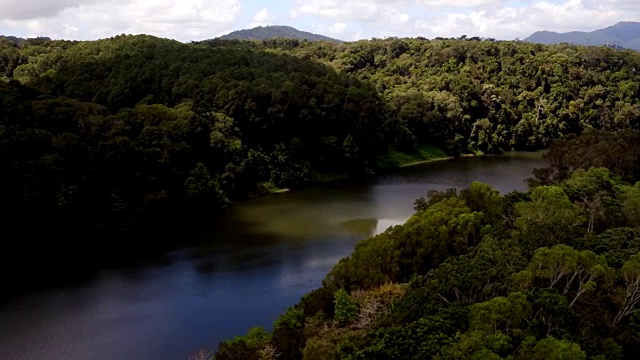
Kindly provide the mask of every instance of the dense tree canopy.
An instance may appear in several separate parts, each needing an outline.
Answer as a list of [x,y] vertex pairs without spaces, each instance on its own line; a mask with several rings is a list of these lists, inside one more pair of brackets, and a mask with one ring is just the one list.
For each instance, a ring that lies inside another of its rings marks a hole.
[[397,140],[401,143],[416,141],[432,141],[441,146],[464,144],[464,150],[491,152],[510,149],[530,149],[548,146],[552,140],[569,133],[577,133],[589,128],[604,129],[638,128],[640,115],[639,90],[640,55],[633,51],[623,51],[602,47],[578,47],[565,44],[549,46],[516,42],[501,42],[476,38],[427,40],[423,39],[397,39],[393,38],[340,44],[312,43],[292,44],[286,41],[270,41],[252,44],[256,48],[278,53],[293,54],[304,59],[316,60],[372,83],[389,105],[392,118],[402,130]]
[[211,48],[142,36],[122,37],[88,43],[54,42],[18,47],[5,43],[0,53],[3,62],[0,72],[13,80],[0,83],[0,163],[3,169],[0,181],[1,206],[10,219],[2,222],[2,239],[35,238],[24,230],[78,230],[76,223],[108,230],[130,228],[140,221],[178,213],[183,209],[201,210],[221,208],[232,200],[264,192],[266,183],[284,187],[296,187],[315,180],[322,174],[358,173],[372,167],[371,159],[386,152],[387,136],[384,103],[369,85],[326,66],[287,55],[278,55],[241,48]]
[[[1,244],[35,249],[50,244],[49,235],[63,236],[71,244],[85,243],[86,232],[98,230],[106,237],[136,228],[160,233],[188,217],[227,206],[232,201],[283,187],[300,187],[316,181],[373,172],[405,163],[439,156],[545,148],[555,140],[588,130],[623,130],[640,128],[640,54],[631,51],[563,45],[550,46],[476,39],[390,39],[340,43],[273,40],[246,42],[216,40],[188,44],[147,36],[120,36],[92,42],[52,41],[46,38],[17,41],[0,37],[0,205],[5,221],[0,223]],[[378,284],[427,269],[447,258],[450,251],[463,256],[482,239],[486,226],[502,215],[490,193],[478,188],[423,211],[440,213],[441,217],[407,226],[439,230],[430,235],[406,236],[406,250],[395,255],[403,261],[392,266],[383,259],[373,263],[390,271],[374,274]],[[569,238],[576,225],[587,225],[589,233],[620,222],[639,220],[637,188],[606,188],[607,178],[577,179],[575,184],[536,195],[530,205],[511,204],[509,213],[518,232],[545,222],[534,215],[549,210],[558,214],[566,231],[549,226],[547,241]],[[629,131],[616,149],[629,155],[613,165],[607,158],[592,165],[608,167],[625,181],[637,175],[635,132]],[[586,165],[582,163],[549,171],[541,182],[564,180],[572,168]],[[425,242],[434,246],[414,254],[409,249]],[[608,217],[617,209],[625,210],[625,220]],[[579,212],[567,207],[580,197]],[[446,242],[447,236],[455,236],[455,243]],[[96,252],[115,247],[111,243]]]

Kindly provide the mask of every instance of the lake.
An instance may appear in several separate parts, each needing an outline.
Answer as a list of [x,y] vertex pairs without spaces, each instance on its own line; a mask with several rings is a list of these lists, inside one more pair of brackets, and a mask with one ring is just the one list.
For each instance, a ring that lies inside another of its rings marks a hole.
[[81,281],[74,280],[56,288],[36,291],[0,303],[0,359],[23,360],[155,360],[186,359],[188,355],[201,348],[213,349],[224,339],[243,334],[253,325],[267,328],[288,307],[298,302],[301,296],[321,285],[321,281],[335,263],[352,252],[357,242],[407,220],[413,213],[413,201],[431,189],[464,188],[474,181],[486,182],[503,193],[528,189],[525,182],[533,168],[545,165],[536,153],[509,153],[502,156],[471,157],[418,165],[364,179],[325,184],[301,191],[269,196],[236,204],[224,214],[211,220],[210,231],[188,241],[198,245],[165,254],[130,266],[107,268],[91,274]]

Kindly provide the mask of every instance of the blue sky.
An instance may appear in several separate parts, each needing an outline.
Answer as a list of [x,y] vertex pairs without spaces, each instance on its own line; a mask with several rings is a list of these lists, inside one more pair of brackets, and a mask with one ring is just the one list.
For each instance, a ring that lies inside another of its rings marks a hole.
[[346,40],[366,39],[374,37],[403,36],[445,37],[465,35],[506,39],[523,38],[538,30],[565,31],[580,30],[587,31],[615,24],[620,21],[640,21],[640,0],[292,0],[270,1],[246,0],[0,0],[0,34],[28,37],[37,36],[83,40],[102,38],[124,33],[129,34],[145,33],[184,41],[208,39],[236,30],[261,25],[290,25],[302,30],[311,31]]

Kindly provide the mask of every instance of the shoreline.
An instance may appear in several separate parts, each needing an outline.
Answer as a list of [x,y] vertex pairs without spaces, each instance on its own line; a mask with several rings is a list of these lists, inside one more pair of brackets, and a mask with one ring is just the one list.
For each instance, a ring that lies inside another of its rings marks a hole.
[[484,156],[484,154],[480,155],[472,154],[462,154],[462,155],[455,157],[456,156],[451,156],[432,159],[424,160],[419,161],[406,164],[403,164],[396,167],[397,169],[402,168],[410,167],[424,164],[444,161],[451,160],[458,158],[464,158],[473,157]]
[[[388,172],[405,168],[431,163],[447,161],[459,158],[465,158],[483,156],[486,154],[477,155],[475,154],[463,154],[459,156],[448,156],[417,161],[399,165],[382,170],[384,172]],[[325,178],[317,180],[304,187],[305,188],[334,182],[352,178],[353,177],[343,174],[336,176],[329,176]],[[281,195],[297,191],[289,188],[272,188],[274,189],[269,189],[267,193],[249,198],[251,199],[273,195]],[[377,172],[371,174],[371,176],[375,176],[379,173]]]
[[[416,161],[380,170],[383,172],[391,172],[395,170],[417,166],[432,163],[447,161],[462,158],[469,158],[491,156],[496,155],[500,156],[510,153],[529,153],[529,151],[515,151],[506,151],[500,154],[487,154],[483,153],[477,154],[462,154],[458,156],[448,156]],[[352,176],[345,176],[345,174],[341,174],[337,176],[330,176],[323,179],[319,179],[304,187],[305,188],[347,179],[352,178]],[[296,191],[297,190],[286,188],[278,188],[275,190],[271,190],[267,193],[255,197],[259,197],[273,195],[281,195]],[[546,150],[538,150],[531,153],[538,153],[543,152]],[[380,172],[376,172],[370,175],[375,176]]]

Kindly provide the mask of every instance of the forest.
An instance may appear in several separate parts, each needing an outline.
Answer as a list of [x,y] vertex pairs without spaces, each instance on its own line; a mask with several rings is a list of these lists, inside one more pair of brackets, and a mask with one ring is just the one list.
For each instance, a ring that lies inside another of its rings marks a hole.
[[[0,241],[4,247],[2,265],[41,266],[43,258],[72,249],[80,253],[69,262],[92,261],[95,256],[121,257],[135,250],[162,246],[162,235],[176,229],[191,231],[205,218],[236,201],[284,188],[300,188],[319,181],[372,174],[409,162],[438,157],[548,148],[553,141],[589,130],[640,129],[640,53],[597,47],[543,45],[475,38],[445,39],[381,39],[344,43],[291,40],[240,41],[215,40],[186,44],[153,36],[121,36],[90,42],[61,41],[44,38],[21,40],[0,37],[0,212]],[[554,181],[558,174],[550,173],[545,181]]]
[[536,359],[634,359],[640,351],[640,132],[632,129],[613,132],[589,130],[579,136],[556,142],[544,156],[549,166],[538,170],[530,181],[531,191],[501,195],[488,185],[476,182],[464,190],[431,191],[415,202],[416,214],[403,225],[392,227],[382,234],[359,243],[352,255],[341,260],[326,277],[321,288],[306,295],[275,322],[271,333],[256,327],[249,334],[221,343],[213,359]]

